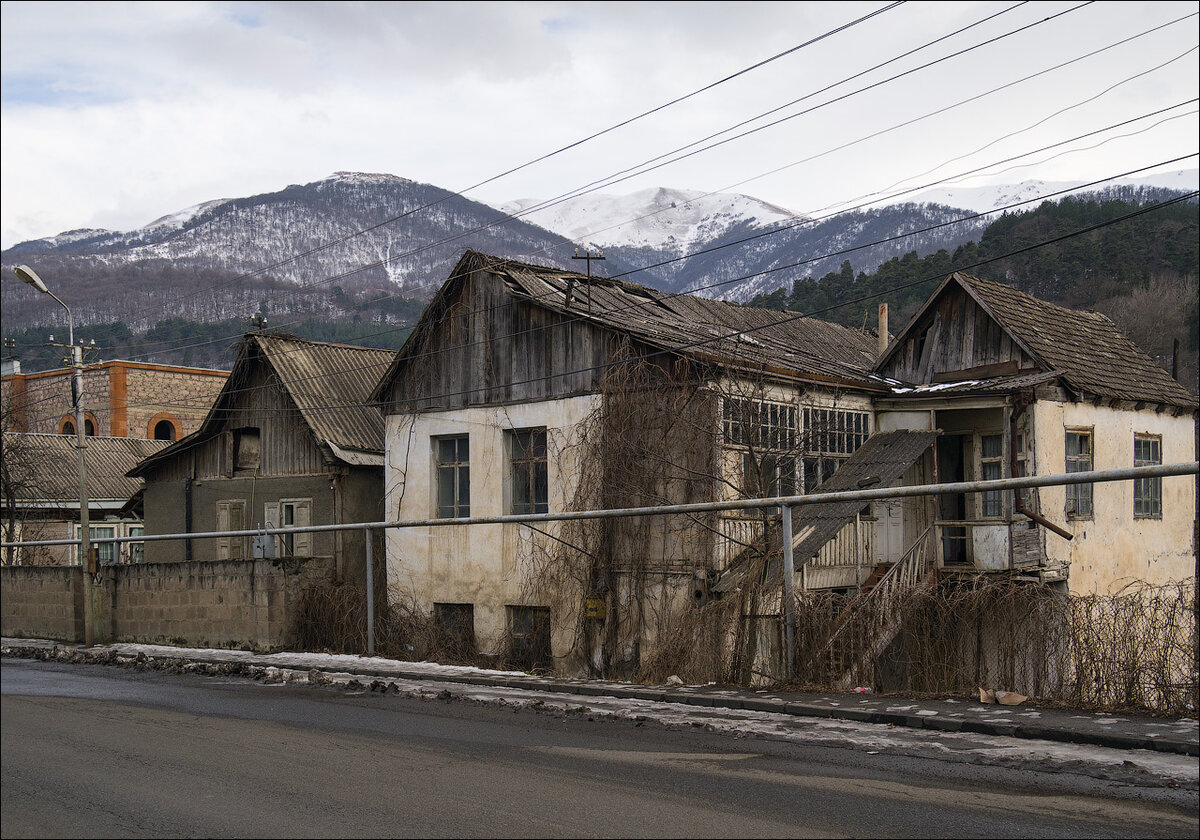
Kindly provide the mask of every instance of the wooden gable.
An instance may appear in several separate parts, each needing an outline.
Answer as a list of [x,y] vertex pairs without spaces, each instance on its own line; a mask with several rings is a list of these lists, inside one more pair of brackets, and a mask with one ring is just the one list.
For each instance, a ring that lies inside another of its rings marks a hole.
[[385,412],[442,410],[477,405],[495,405],[560,398],[596,392],[620,342],[617,334],[586,319],[559,312],[513,294],[500,275],[476,266],[446,284],[429,307],[386,378],[386,387],[375,395],[382,397]]
[[1017,339],[978,301],[956,282],[946,282],[930,300],[888,350],[878,371],[884,376],[910,384],[924,384],[996,377],[1044,370],[1031,351]]
[[139,467],[149,481],[234,477],[237,473],[237,440],[254,441],[257,476],[311,475],[328,471],[332,462],[317,442],[299,410],[261,353],[255,348],[239,360],[202,429],[163,452],[159,459],[149,460]]

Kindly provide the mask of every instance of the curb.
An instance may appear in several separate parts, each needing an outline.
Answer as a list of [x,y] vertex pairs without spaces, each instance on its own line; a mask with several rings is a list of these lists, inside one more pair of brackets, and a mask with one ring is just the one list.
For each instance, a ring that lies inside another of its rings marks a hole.
[[[1036,725],[980,721],[857,709],[842,709],[780,699],[737,696],[687,688],[631,686],[597,681],[578,681],[530,676],[523,678],[506,675],[493,677],[481,674],[430,674],[406,669],[400,663],[392,670],[364,667],[351,670],[339,665],[312,665],[306,669],[329,673],[344,673],[379,679],[396,679],[542,691],[554,693],[673,703],[710,708],[720,708],[923,729],[948,733],[964,733],[1078,744],[1125,750],[1138,749],[1196,757],[1200,755],[1200,744],[1171,738],[1151,738],[1112,733],[1095,733]],[[120,654],[108,646],[90,650],[67,644],[48,643],[44,644],[8,644],[3,649],[3,655],[24,658],[61,660],[55,653],[65,650],[87,658],[91,652],[93,664],[106,664]],[[179,656],[150,658],[187,660],[192,663],[212,665],[243,665],[305,670],[264,660],[270,655],[245,654],[232,659],[181,652]]]

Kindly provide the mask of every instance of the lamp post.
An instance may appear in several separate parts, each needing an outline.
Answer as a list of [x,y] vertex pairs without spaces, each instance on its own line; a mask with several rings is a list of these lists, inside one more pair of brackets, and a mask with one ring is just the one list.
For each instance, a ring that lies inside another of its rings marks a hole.
[[86,432],[82,402],[82,348],[75,343],[73,332],[73,316],[67,304],[51,291],[33,269],[25,265],[14,267],[14,272],[18,278],[38,291],[49,296],[65,309],[67,313],[73,370],[72,395],[77,441],[79,484],[80,556],[83,569],[84,593],[84,641],[87,646],[95,645],[100,621],[102,592],[94,577],[99,575],[98,563],[93,563],[90,540],[90,522],[86,478]]

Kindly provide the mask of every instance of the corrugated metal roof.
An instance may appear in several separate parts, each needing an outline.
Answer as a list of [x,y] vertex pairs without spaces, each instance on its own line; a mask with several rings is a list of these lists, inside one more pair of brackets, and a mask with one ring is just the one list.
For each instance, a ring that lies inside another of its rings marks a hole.
[[383,452],[384,422],[378,407],[367,403],[368,397],[394,357],[394,351],[310,341],[275,335],[256,334],[250,337],[270,364],[317,437],[340,448],[375,453]]
[[[848,491],[893,486],[902,479],[904,473],[934,443],[939,433],[935,431],[894,431],[874,434],[824,482],[815,489],[814,493]],[[803,565],[827,543],[866,506],[862,501],[821,503],[792,508],[793,550],[797,566]],[[732,591],[739,586],[746,570],[745,559],[734,561],[713,587],[715,592]],[[772,586],[780,584],[780,551],[776,547],[771,554],[768,578]]]
[[240,345],[234,369],[199,430],[175,443],[171,449],[156,454],[137,465],[134,474],[141,475],[155,464],[213,437],[221,428],[221,418],[237,401],[250,376],[252,366],[264,361],[275,373],[280,384],[293,401],[316,438],[329,445],[332,455],[354,465],[381,465],[384,446],[384,421],[379,408],[367,400],[382,373],[387,370],[395,355],[394,351],[312,341],[282,335],[256,334],[246,335]]
[[[4,436],[4,455],[13,473],[13,498],[21,503],[60,502],[66,505],[78,505],[79,495],[78,455],[75,436],[26,433],[9,433]],[[170,442],[120,437],[87,437],[86,459],[89,503],[124,502],[142,488],[143,482],[138,478],[127,478],[125,474],[144,459],[164,449]]]

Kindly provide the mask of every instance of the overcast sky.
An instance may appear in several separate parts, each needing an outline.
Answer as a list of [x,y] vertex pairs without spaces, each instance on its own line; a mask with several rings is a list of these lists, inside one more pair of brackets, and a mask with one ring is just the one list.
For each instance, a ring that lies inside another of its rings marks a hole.
[[[603,188],[604,193],[626,193],[652,186],[746,193],[800,213],[810,213],[903,183],[918,184],[988,166],[961,186],[1029,180],[1092,180],[1191,154],[1166,169],[1197,167],[1198,3],[1046,2],[879,3],[509,3],[85,3],[3,2],[0,25],[1,245],[84,227],[127,230],[202,201],[272,191],[344,170],[389,173],[460,191],[877,12],[881,13],[649,116],[468,193],[488,202],[562,195],[780,108],[738,131],[788,116],[781,124]],[[995,93],[987,92],[1188,15],[1177,23]],[[1101,133],[1009,164],[995,162],[1095,130]],[[995,41],[890,82],[892,76],[991,39]],[[993,18],[878,69],[871,68],[987,18]]]

